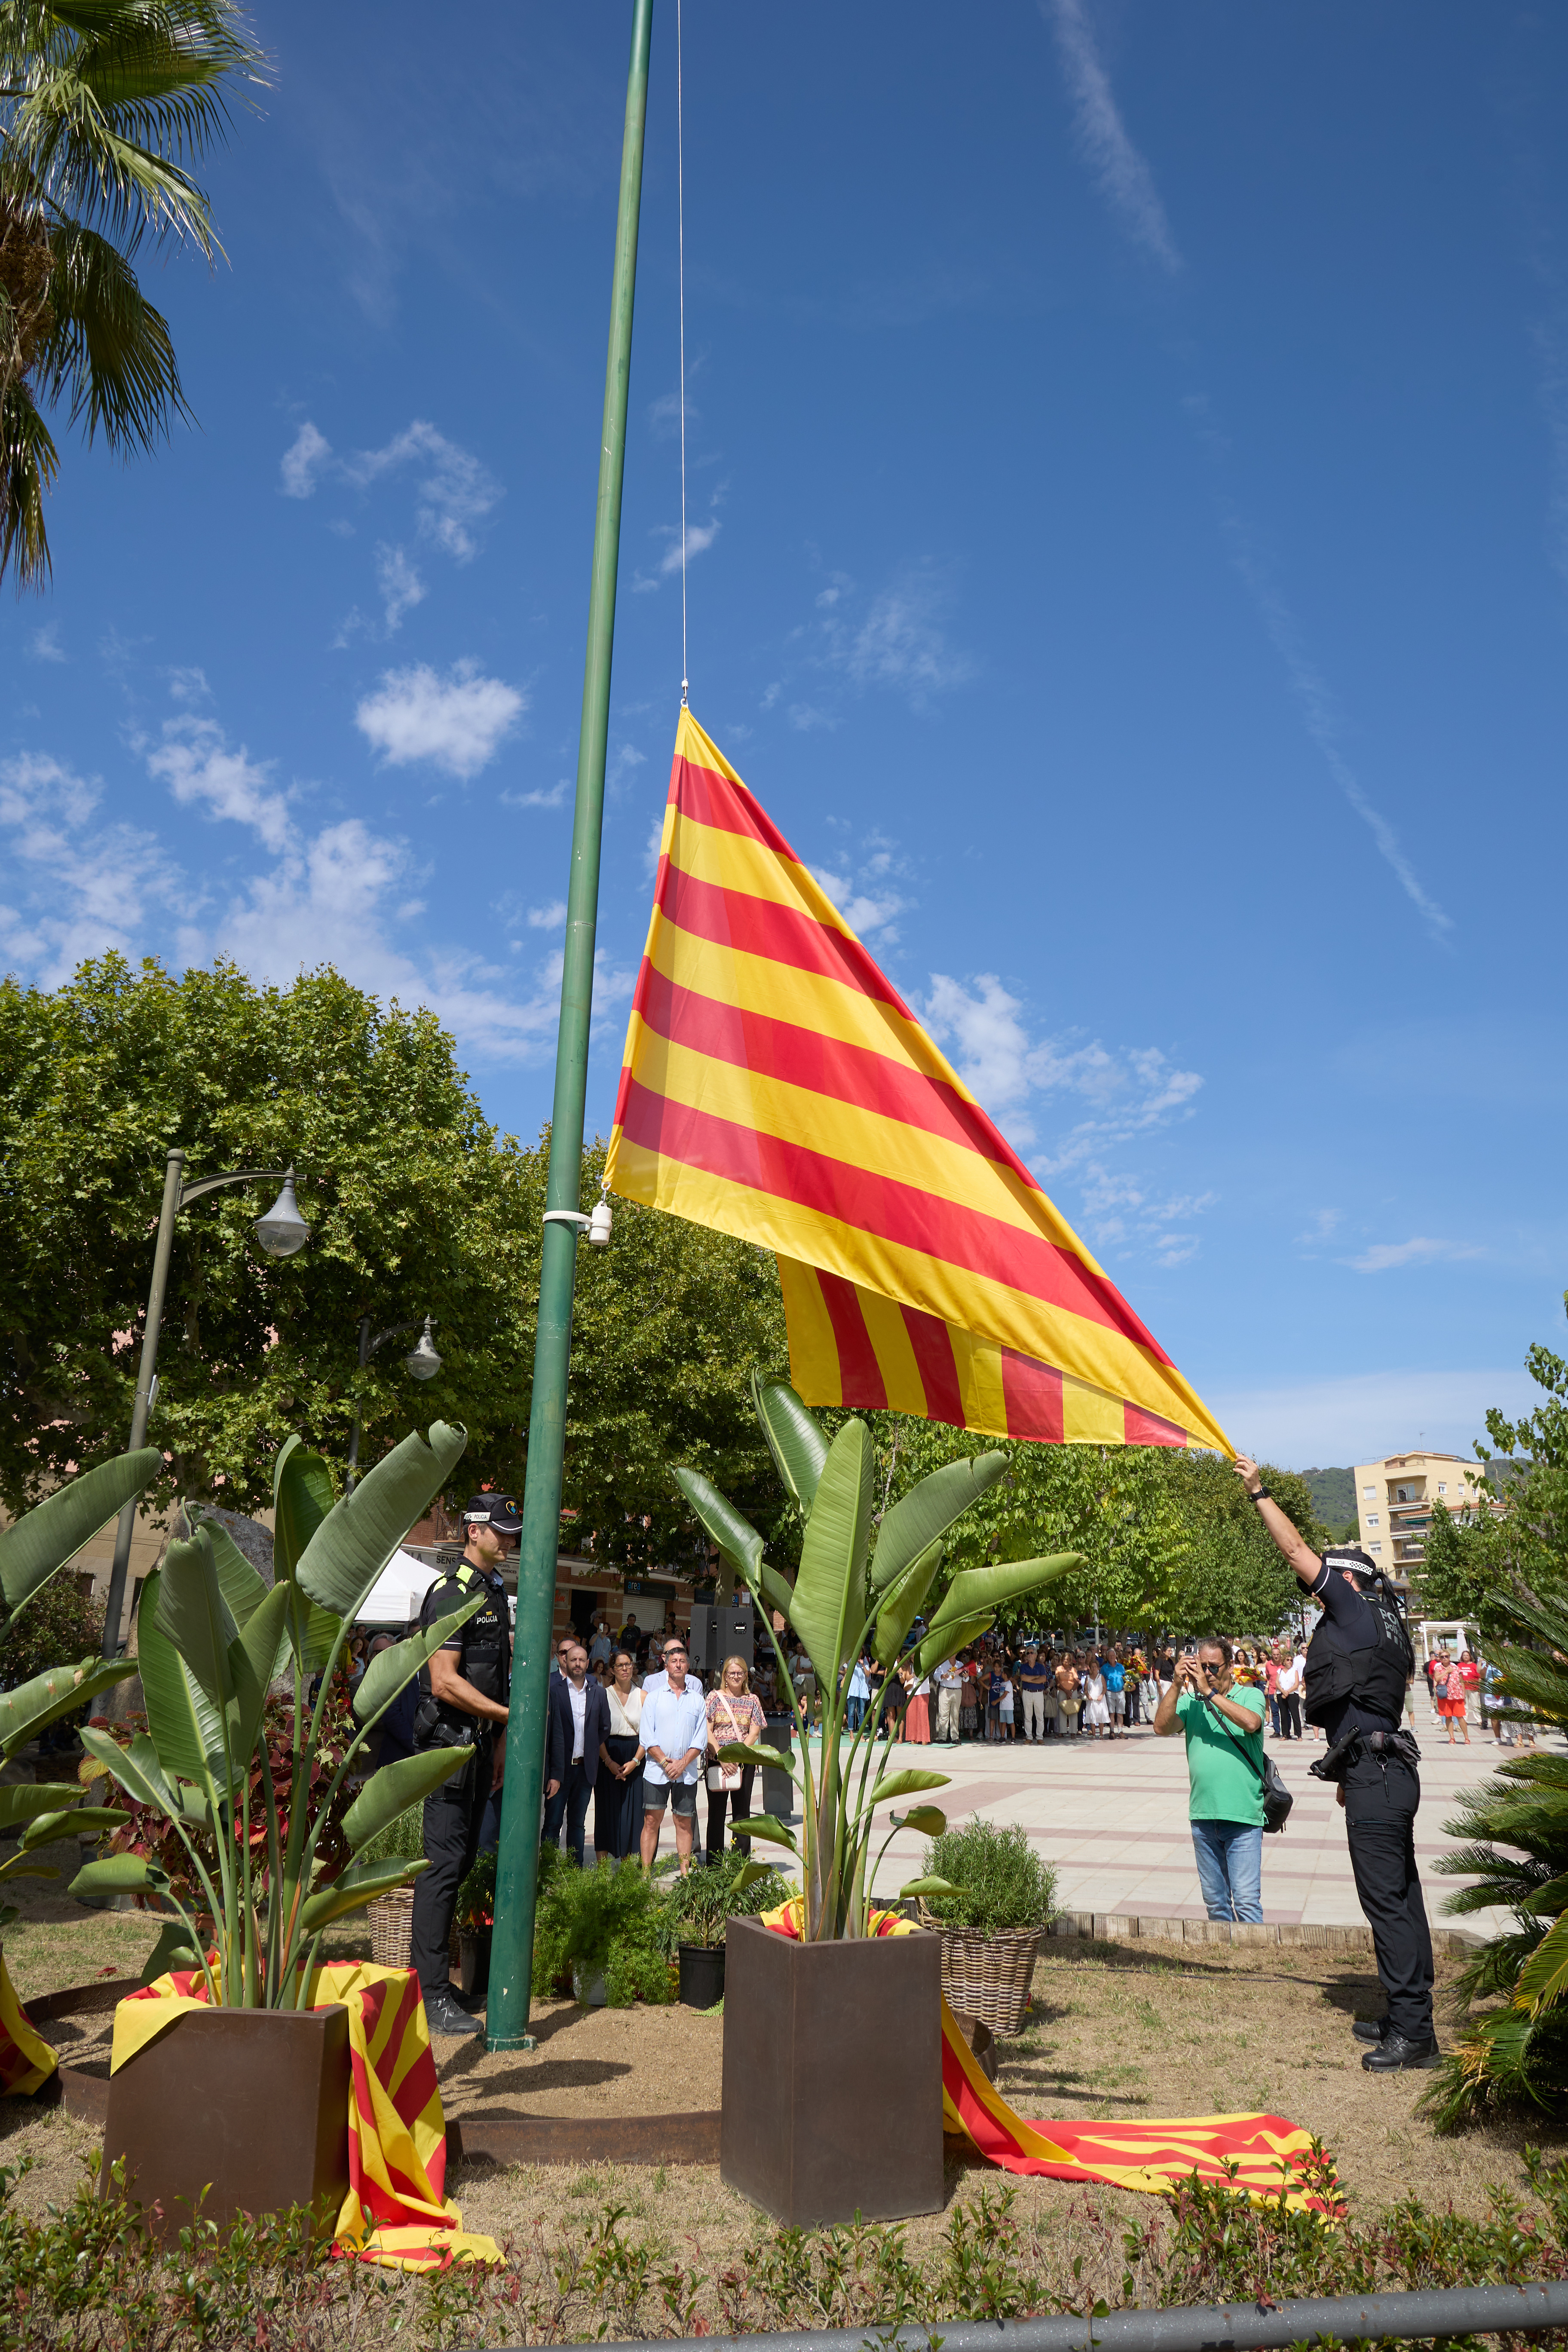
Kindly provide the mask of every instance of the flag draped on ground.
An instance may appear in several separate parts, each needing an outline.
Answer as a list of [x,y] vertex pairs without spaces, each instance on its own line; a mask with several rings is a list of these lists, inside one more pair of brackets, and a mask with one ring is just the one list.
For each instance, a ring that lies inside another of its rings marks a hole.
[[[1306,2131],[1287,2119],[1265,2113],[1228,2113],[1185,2118],[1102,2122],[1024,2121],[1000,2095],[977,2061],[944,1996],[941,2000],[943,2133],[968,2140],[981,2156],[1012,2172],[1086,2182],[1098,2181],[1130,2190],[1161,2194],[1192,2175],[1256,2199],[1280,2199],[1289,2208],[1333,2214],[1341,2209],[1331,2165]],[[763,1926],[798,1941],[804,1907],[798,1897],[760,1916]],[[877,1937],[915,1932],[912,1923],[895,1913],[873,1911],[870,1930]]]
[[[418,1979],[413,1971],[346,1962],[321,1968],[311,1977],[307,2005],[314,2010],[341,2002],[347,2008],[350,2048],[349,2144],[350,2185],[334,2230],[334,2250],[374,2264],[419,2271],[446,2267],[454,2261],[501,2262],[500,2251],[491,2238],[463,2232],[461,2213],[445,2196],[446,2136],[441,2100]],[[206,2006],[205,1980],[200,1971],[165,1974],[117,2005],[110,2071],[117,2071],[181,2015]]]
[[0,2095],[31,2095],[55,2073],[58,2062],[55,2053],[33,2027],[15,1992],[3,1956],[0,1952]]
[[1043,1441],[1230,1447],[1223,1431],[1061,1216],[710,738],[681,711],[647,944],[636,990],[605,1181],[609,1190],[774,1250],[784,1291],[795,1385],[806,1402],[899,1410],[990,1433]]

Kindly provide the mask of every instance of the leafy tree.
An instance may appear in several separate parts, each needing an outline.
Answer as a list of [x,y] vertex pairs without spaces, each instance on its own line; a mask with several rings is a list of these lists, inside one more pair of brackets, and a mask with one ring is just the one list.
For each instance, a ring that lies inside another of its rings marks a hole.
[[[548,1145],[526,1149],[489,1128],[434,1016],[380,1005],[326,967],[283,989],[258,986],[228,962],[172,975],[111,956],[52,992],[0,983],[0,1497],[13,1509],[126,1443],[167,1148],[183,1142],[190,1175],[295,1161],[310,1244],[282,1265],[262,1257],[250,1230],[270,1188],[233,1188],[194,1203],[178,1217],[160,1347],[160,1392],[149,1436],[170,1458],[149,1506],[180,1494],[251,1510],[269,1504],[272,1453],[291,1427],[336,1465],[344,1463],[356,1397],[363,1411],[362,1465],[368,1467],[415,1412],[463,1422],[470,1433],[459,1483],[523,1484]],[[617,1203],[612,1248],[581,1251],[564,1490],[573,1536],[614,1559],[666,1558],[691,1538],[666,1465],[688,1458],[747,1495],[768,1473],[744,1381],[753,1361],[783,1362],[783,1315],[772,1257],[676,1220]],[[443,1370],[422,1389],[403,1370],[408,1342],[390,1341],[359,1374],[358,1322],[367,1313],[377,1329],[434,1314]],[[586,1164],[584,1198],[596,1193],[602,1151]]]
[[[1230,1464],[1215,1454],[1184,1450],[1163,1454],[1164,1473],[1189,1538],[1178,1576],[1178,1611],[1172,1622],[1184,1632],[1271,1634],[1296,1617],[1301,1597],[1298,1578],[1279,1552]],[[1312,1549],[1322,1549],[1331,1538],[1316,1517],[1311,1491],[1303,1475],[1264,1464],[1260,1475],[1279,1507]]]
[[150,448],[166,435],[173,416],[189,417],[167,321],[143,297],[131,260],[142,242],[188,241],[209,259],[216,247],[206,196],[187,170],[225,131],[234,85],[260,82],[263,61],[233,0],[0,0],[0,574],[10,564],[18,587],[42,587],[51,570],[43,501],[58,471],[58,452],[42,412],[58,408],[119,455]]
[[90,1657],[97,1654],[103,1633],[102,1612],[90,1599],[83,1596],[68,1578],[57,1576],[34,1593],[0,1636],[0,1687],[14,1689],[67,1661]]
[[1485,1415],[1490,1445],[1477,1442],[1473,1450],[1487,1472],[1477,1482],[1478,1502],[1454,1514],[1434,1508],[1419,1579],[1423,1605],[1433,1617],[1471,1619],[1491,1641],[1516,1630],[1512,1604],[1568,1601],[1568,1361],[1539,1343],[1528,1349],[1525,1366],[1543,1394],[1535,1410],[1516,1423],[1494,1408]]

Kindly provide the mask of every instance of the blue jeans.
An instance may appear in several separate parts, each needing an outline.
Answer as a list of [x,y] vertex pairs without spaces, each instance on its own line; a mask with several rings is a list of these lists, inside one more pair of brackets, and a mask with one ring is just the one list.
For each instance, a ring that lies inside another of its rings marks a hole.
[[846,1712],[846,1727],[851,1735],[858,1732],[861,1727],[865,1714],[867,1702],[864,1698],[852,1695],[847,1698]]
[[1261,1884],[1262,1826],[1218,1820],[1194,1820],[1190,1823],[1201,1888],[1210,1919],[1262,1923]]

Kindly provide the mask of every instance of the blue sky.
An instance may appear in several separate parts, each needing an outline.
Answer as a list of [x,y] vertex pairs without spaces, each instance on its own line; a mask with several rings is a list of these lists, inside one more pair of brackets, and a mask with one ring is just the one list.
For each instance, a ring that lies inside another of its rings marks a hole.
[[[1525,1345],[1559,1337],[1567,1270],[1561,893],[1568,710],[1568,18],[1522,7],[1013,0],[959,13],[911,0],[768,11],[688,0],[684,13],[691,704],[1235,1438],[1299,1465],[1426,1443],[1467,1449],[1488,1403],[1523,1404]],[[220,950],[274,978],[329,957],[363,985],[439,1010],[493,1119],[527,1137],[548,1115],[629,10],[478,6],[448,41],[401,0],[363,16],[289,4],[259,14],[278,80],[210,173],[227,267],[174,254],[145,275],[172,321],[199,429],[128,469],[70,444],[50,513],[54,591],[0,611],[0,921],[10,966],[43,982],[110,945],[195,961]],[[679,692],[675,9],[658,0],[633,378],[589,1127],[607,1128]]]

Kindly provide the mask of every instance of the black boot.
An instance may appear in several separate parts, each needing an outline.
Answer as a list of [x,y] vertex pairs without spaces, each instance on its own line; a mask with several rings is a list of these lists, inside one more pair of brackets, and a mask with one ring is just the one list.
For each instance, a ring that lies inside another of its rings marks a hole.
[[1385,2032],[1377,2047],[1367,2052],[1362,2061],[1363,2071],[1393,2071],[1405,2069],[1431,2069],[1440,2064],[1440,2054],[1436,2039],[1415,2042],[1397,2031],[1391,2029]]
[[1356,2019],[1352,2023],[1352,2032],[1356,2039],[1366,2042],[1378,2043],[1384,2039],[1388,2021],[1384,2018],[1376,2020]]
[[471,2015],[462,2008],[449,1988],[441,1988],[425,1995],[425,2007],[428,2029],[433,2038],[468,2037],[483,2033],[486,2030],[482,2021]]

